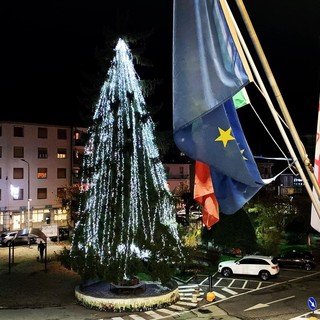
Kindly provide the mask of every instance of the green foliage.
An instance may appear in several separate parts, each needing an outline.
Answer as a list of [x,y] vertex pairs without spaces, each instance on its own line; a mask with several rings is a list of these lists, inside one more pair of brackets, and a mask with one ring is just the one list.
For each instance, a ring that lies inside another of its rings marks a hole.
[[225,261],[236,260],[240,258],[233,255],[232,256],[230,255],[221,255],[219,261],[219,263]]
[[249,218],[246,212],[242,209],[232,215],[228,215],[220,214],[220,221],[214,225],[210,230],[204,227],[202,231],[202,243],[212,242],[216,248],[217,247],[223,250],[228,250],[232,248],[239,248],[243,254],[255,252],[257,248],[256,238],[255,231]]
[[205,274],[212,274],[216,272],[219,259],[220,255],[216,250],[212,250],[204,249],[200,247],[195,248],[193,247],[184,247],[184,255],[185,259],[184,263],[178,265],[173,276],[181,281],[185,281],[200,274],[204,275]]
[[283,239],[285,227],[285,217],[287,217],[290,211],[290,207],[288,202],[286,198],[280,197],[267,197],[263,198],[260,198],[259,201],[252,205],[247,210],[251,220],[252,221],[256,231],[257,241],[259,247],[258,251],[263,254],[270,255],[274,255],[278,254],[280,248],[281,240]]

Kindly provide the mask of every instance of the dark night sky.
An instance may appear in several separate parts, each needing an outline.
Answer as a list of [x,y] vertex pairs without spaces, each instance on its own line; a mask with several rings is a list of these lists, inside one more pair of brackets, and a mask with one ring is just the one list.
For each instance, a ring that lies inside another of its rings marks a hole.
[[[83,104],[78,98],[83,79],[80,75],[94,63],[94,48],[101,42],[103,27],[114,23],[116,6],[127,4],[132,8],[132,18],[136,24],[149,28],[154,27],[155,32],[148,42],[147,54],[154,64],[155,73],[165,81],[163,89],[164,108],[161,114],[166,114],[166,126],[171,129],[172,125],[168,118],[168,111],[171,115],[171,86],[172,8],[173,0],[152,1],[148,0],[114,1],[90,0],[61,0],[31,1],[17,0],[2,2],[1,7],[1,111],[0,120],[10,120],[77,125],[77,112],[83,108]],[[297,128],[302,133],[315,134],[319,93],[320,0],[245,0],[245,5],[262,46],[290,113]],[[232,9],[237,9],[234,0],[228,2]],[[241,21],[237,20],[241,28]]]

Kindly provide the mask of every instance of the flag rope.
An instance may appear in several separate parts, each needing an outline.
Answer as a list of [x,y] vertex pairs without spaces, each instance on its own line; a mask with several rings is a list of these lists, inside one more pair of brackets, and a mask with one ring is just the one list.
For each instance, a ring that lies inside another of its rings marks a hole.
[[[246,26],[251,39],[257,52],[257,54],[264,69],[275,96],[277,100],[296,145],[317,195],[320,197],[320,189],[312,167],[301,141],[297,133],[289,113],[284,102],[281,94],[272,73],[252,24],[242,0],[236,0],[237,5]],[[319,218],[320,218],[320,206],[319,202],[316,198],[303,170],[292,146],[280,120],[270,98],[268,93],[260,76],[235,20],[228,5],[225,0],[219,0],[224,1],[229,11],[229,13],[233,20],[239,39],[249,63],[258,82],[264,93],[267,103],[276,123],[283,138],[288,148],[290,154],[296,164],[297,169],[314,206]]]

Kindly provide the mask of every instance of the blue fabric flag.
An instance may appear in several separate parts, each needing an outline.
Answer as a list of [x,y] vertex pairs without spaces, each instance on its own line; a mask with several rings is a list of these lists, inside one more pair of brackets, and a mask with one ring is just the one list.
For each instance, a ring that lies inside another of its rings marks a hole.
[[191,158],[209,164],[215,194],[221,211],[226,214],[232,214],[241,208],[265,184],[261,177],[244,135],[231,97],[251,80],[251,74],[242,55],[242,51],[231,31],[232,29],[226,19],[226,12],[222,10],[219,0],[175,0],[174,13],[174,54],[173,58],[174,134],[175,142],[179,149]]
[[190,158],[201,161],[209,165],[215,193],[221,211],[226,214],[232,214],[241,208],[265,184],[260,175],[256,163],[243,133],[232,98],[222,105],[202,117],[197,119],[190,125],[183,128],[175,133],[175,141],[179,146],[180,150],[187,154]]
[[233,29],[229,28],[223,11],[218,0],[175,0],[174,5],[173,46],[173,103],[174,107],[173,118],[174,130],[178,130],[204,114],[217,107],[235,94],[253,78],[238,40]]

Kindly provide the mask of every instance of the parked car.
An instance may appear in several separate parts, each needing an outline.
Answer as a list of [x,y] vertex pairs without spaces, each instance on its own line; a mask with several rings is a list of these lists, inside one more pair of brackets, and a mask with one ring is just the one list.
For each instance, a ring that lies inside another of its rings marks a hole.
[[314,268],[317,264],[315,260],[315,258],[310,252],[301,250],[291,250],[277,256],[276,258],[278,263],[280,267],[285,267],[302,268],[309,271],[310,270]]
[[220,262],[218,267],[218,271],[221,275],[225,277],[229,277],[235,274],[259,276],[262,280],[267,281],[271,276],[275,276],[280,272],[279,266],[276,259],[270,256],[266,256],[250,255],[251,256],[246,256],[236,260],[232,260]]
[[27,235],[16,235],[19,233],[17,231],[13,232],[9,232],[5,234],[3,233],[0,240],[1,242],[1,246],[10,246],[14,240],[14,245],[28,245],[30,240],[30,244],[35,244],[37,241],[36,236],[31,234]]
[[0,243],[1,243],[3,238],[5,238],[8,234],[8,232],[3,232],[2,234],[1,232],[0,239]]

